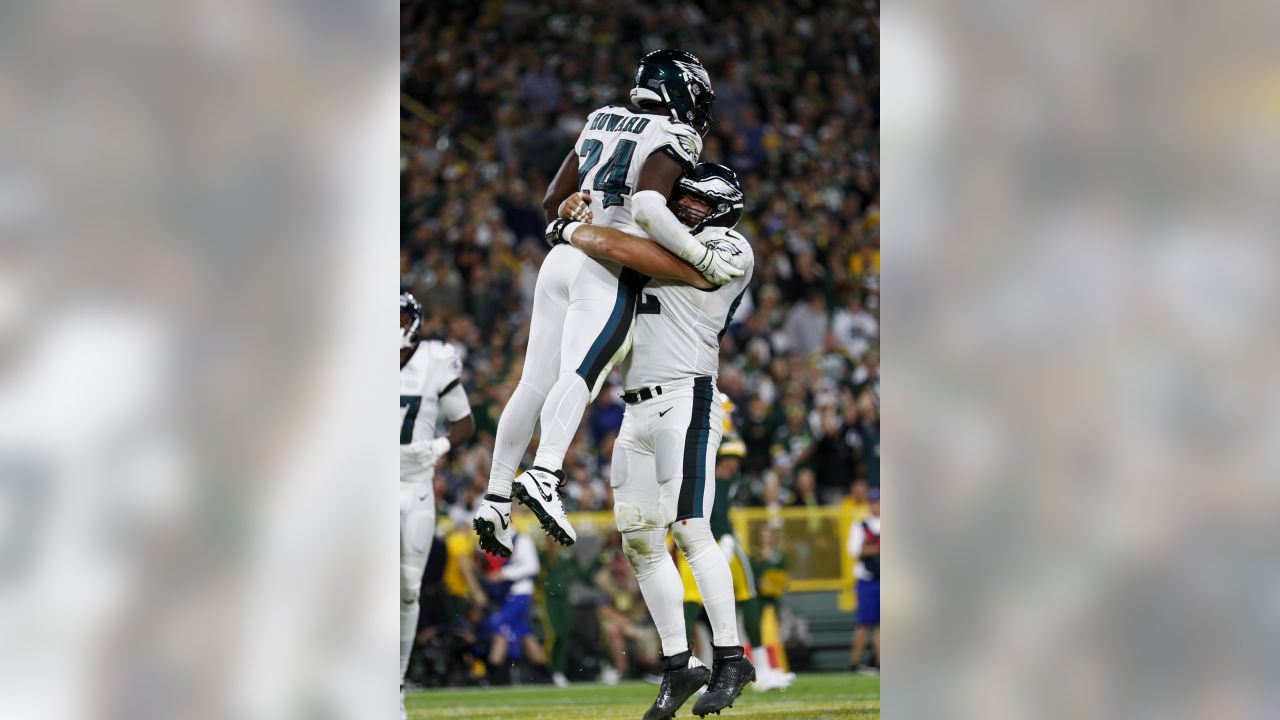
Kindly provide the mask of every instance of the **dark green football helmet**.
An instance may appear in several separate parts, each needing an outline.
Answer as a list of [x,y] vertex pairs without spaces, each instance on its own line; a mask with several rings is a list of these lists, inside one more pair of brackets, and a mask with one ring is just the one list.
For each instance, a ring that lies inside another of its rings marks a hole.
[[695,56],[682,50],[666,49],[649,53],[641,60],[636,74],[635,87],[631,92],[631,100],[638,104],[645,101],[662,102],[670,111],[673,119],[690,125],[704,136],[709,129],[712,118],[712,107],[715,98],[706,69]]
[[[713,163],[701,163],[677,178],[668,206],[682,223],[697,230],[707,226],[718,226],[733,228],[740,220],[743,212],[745,196],[740,182],[735,172],[725,166]],[[703,214],[680,202],[686,195],[703,200],[710,205],[710,209]]]

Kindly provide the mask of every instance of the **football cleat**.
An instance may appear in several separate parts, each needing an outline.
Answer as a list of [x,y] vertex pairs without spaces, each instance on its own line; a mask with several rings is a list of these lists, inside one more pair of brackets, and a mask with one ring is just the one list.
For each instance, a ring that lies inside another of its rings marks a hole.
[[676,711],[697,691],[707,684],[711,675],[711,671],[687,651],[670,659],[683,658],[684,667],[665,670],[662,677],[658,695],[653,704],[644,716],[642,720],[670,720],[675,717]]
[[554,539],[564,545],[572,545],[576,540],[576,533],[567,518],[558,489],[559,484],[563,482],[561,475],[554,474],[542,468],[533,467],[517,476],[513,483],[513,497],[529,508],[539,522],[543,530]]
[[752,685],[753,690],[757,692],[766,692],[776,690],[787,690],[794,681],[795,677],[794,673],[783,672],[773,669],[757,668],[757,676],[755,681]]
[[507,558],[512,556],[515,532],[511,519],[511,499],[504,501],[491,495],[485,495],[477,509],[473,523],[473,527],[477,535],[480,548],[496,556]]
[[763,647],[754,647],[751,656],[758,677],[752,685],[753,690],[757,692],[766,692],[774,690],[784,690],[790,687],[796,677],[794,673],[786,672],[776,669],[771,665],[767,649]]
[[404,688],[403,683],[400,687],[400,714],[401,720],[407,720],[407,714],[404,701],[405,696],[404,693]]
[[739,647],[736,654],[727,654],[724,658],[716,657],[707,690],[693,706],[692,713],[700,717],[713,713],[719,714],[723,709],[731,707],[744,687],[756,678],[755,668]]

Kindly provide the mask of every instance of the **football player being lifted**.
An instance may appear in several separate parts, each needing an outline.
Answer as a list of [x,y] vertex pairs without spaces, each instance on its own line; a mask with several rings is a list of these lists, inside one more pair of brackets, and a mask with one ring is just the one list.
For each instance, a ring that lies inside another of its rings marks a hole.
[[[400,440],[400,651],[401,717],[405,718],[403,682],[416,633],[419,611],[419,592],[435,529],[435,495],[433,482],[436,465],[454,446],[469,439],[474,431],[474,421],[468,399],[460,380],[461,361],[454,346],[439,341],[418,339],[423,310],[417,300],[407,292],[400,295],[400,397],[401,417]],[[434,437],[440,415],[450,423],[446,436]]]
[[[513,533],[509,521],[513,496],[530,509],[546,532],[562,544],[573,544],[577,535],[566,517],[558,489],[563,482],[563,460],[588,403],[599,390],[612,365],[628,352],[640,290],[650,278],[609,258],[592,258],[569,243],[552,248],[537,277],[528,343],[521,378],[502,414],[497,429],[488,488],[473,521],[482,548],[505,558],[511,554]],[[548,222],[555,219],[563,202],[583,191],[596,193],[594,212],[580,205],[578,219],[648,237],[693,267],[698,280],[719,287],[742,275],[742,271],[695,239],[666,206],[676,180],[697,163],[715,99],[706,70],[692,54],[677,50],[658,50],[641,59],[628,106],[610,105],[591,112],[579,137],[548,188],[544,201]],[[532,466],[516,478],[516,470],[540,421],[540,442]]]
[[[655,277],[644,289],[638,306],[633,350],[621,365],[626,413],[613,452],[611,478],[616,523],[662,643],[664,672],[659,694],[645,720],[666,720],[701,686],[708,686],[691,711],[701,716],[728,708],[756,674],[739,641],[733,581],[728,560],[715,540],[709,523],[715,495],[714,469],[724,426],[723,407],[716,395],[720,342],[748,286],[754,265],[753,249],[744,237],[733,230],[743,211],[743,193],[736,175],[727,167],[705,162],[678,177],[670,204],[671,213],[692,230],[695,241],[741,272],[728,283],[717,287],[647,238],[565,219],[557,220],[548,229],[549,240],[572,243],[591,256],[618,262]],[[691,655],[685,628],[682,579],[664,543],[669,529],[691,568],[712,627],[714,663],[710,671]],[[584,201],[594,203],[597,197],[583,193],[567,202],[566,213],[572,216]]]

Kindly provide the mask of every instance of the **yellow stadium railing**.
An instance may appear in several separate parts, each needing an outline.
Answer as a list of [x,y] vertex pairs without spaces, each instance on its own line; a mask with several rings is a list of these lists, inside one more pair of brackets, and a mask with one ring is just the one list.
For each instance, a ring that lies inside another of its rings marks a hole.
[[[730,511],[730,519],[736,536],[750,556],[758,543],[761,529],[766,526],[773,526],[778,544],[787,560],[789,575],[788,592],[836,592],[839,610],[852,611],[855,605],[853,565],[846,552],[849,529],[853,519],[853,510],[846,506],[817,506],[774,509],[762,508],[735,508]],[[579,535],[606,534],[616,529],[611,511],[569,513],[569,517]],[[514,519],[517,528],[523,532],[533,531],[537,524],[529,513],[518,513]]]

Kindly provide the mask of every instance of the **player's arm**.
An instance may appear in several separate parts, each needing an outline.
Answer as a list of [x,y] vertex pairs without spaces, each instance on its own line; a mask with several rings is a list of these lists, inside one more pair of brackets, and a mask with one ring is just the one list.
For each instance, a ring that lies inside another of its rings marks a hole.
[[450,423],[447,435],[449,448],[457,447],[471,438],[475,430],[475,423],[470,404],[460,378],[462,366],[456,350],[451,346],[446,346],[445,364],[448,369],[447,377],[451,378],[440,391],[439,396],[440,407],[444,416]]
[[448,434],[451,447],[456,447],[461,443],[465,442],[473,436],[475,429],[474,417],[470,414],[460,420],[450,424]]
[[637,224],[659,245],[677,257],[688,262],[704,276],[717,285],[724,285],[743,273],[698,241],[666,206],[676,181],[685,170],[696,162],[696,156],[683,158],[684,164],[673,158],[674,152],[659,151],[649,156],[642,167],[635,191],[632,196],[632,214]]
[[548,187],[544,197],[543,206],[546,221],[549,223],[556,219],[560,205],[567,197],[577,190],[578,178],[578,155],[575,149],[571,149]]
[[613,261],[654,278],[676,280],[704,289],[717,287],[694,268],[647,239],[626,233],[613,228],[575,223],[563,224],[560,235],[589,256],[597,259]]

